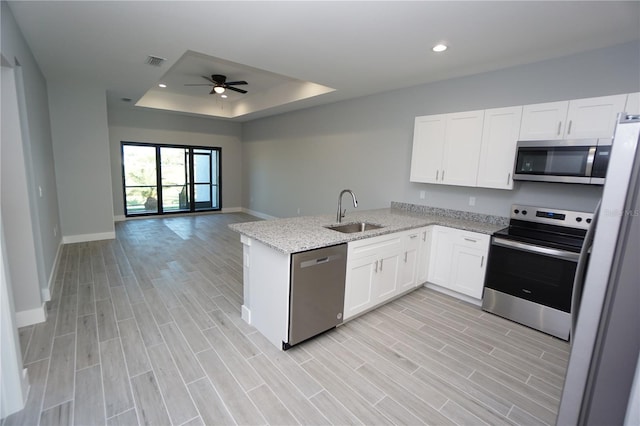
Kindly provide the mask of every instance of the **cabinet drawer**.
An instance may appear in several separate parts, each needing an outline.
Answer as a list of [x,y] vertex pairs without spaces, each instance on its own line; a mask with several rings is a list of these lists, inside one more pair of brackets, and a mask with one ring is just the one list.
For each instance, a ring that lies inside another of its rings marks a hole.
[[466,247],[480,249],[487,248],[489,244],[490,240],[490,236],[485,234],[478,233],[469,231],[465,231],[457,230],[456,235],[455,244]]
[[379,236],[351,242],[348,243],[348,259],[358,259],[374,255],[378,256],[390,251],[400,252],[402,248],[402,233],[394,233],[394,234]]

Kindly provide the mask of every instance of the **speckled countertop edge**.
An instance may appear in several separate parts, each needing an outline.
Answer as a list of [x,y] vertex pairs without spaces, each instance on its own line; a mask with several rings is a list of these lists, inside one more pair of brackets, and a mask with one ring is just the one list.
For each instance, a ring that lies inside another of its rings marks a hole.
[[392,202],[391,208],[361,211],[349,210],[341,223],[368,222],[383,226],[383,228],[350,234],[342,233],[325,228],[337,224],[333,215],[307,216],[230,224],[229,228],[284,253],[294,253],[387,234],[432,225],[438,225],[486,234],[492,234],[508,225],[508,218],[435,208],[410,204]]

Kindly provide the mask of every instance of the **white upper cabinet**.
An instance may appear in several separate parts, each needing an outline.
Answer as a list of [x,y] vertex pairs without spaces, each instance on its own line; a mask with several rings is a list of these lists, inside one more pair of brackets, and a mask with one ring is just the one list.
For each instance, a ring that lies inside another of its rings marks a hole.
[[484,111],[470,111],[451,114],[447,114],[446,121],[444,153],[440,177],[442,183],[450,185],[471,186],[476,186],[476,182],[481,145],[484,115]]
[[632,93],[628,95],[624,112],[636,115],[640,114],[640,92],[635,92],[637,93]]
[[612,138],[615,126],[617,114],[624,110],[627,97],[626,94],[609,96],[574,100],[570,101],[567,119],[568,122],[565,134],[566,138],[574,139],[581,138]]
[[592,138],[608,138],[612,137],[615,124],[615,119],[618,113],[624,110],[627,94],[616,95],[540,104],[525,105],[523,109],[522,123],[520,130],[520,140],[546,140]]
[[471,111],[467,112],[418,117],[415,121],[410,181],[415,182],[432,183],[456,185],[475,186],[482,133],[484,111]]
[[439,178],[439,171],[442,161],[444,149],[445,125],[445,114],[416,117],[415,122],[410,181],[414,182],[431,183],[436,183]]
[[564,127],[569,101],[557,102],[527,105],[523,106],[523,113],[519,136],[519,140],[540,140],[563,139]]
[[523,106],[501,108],[485,110],[480,157],[477,179],[477,186],[481,187],[501,189],[513,189],[512,173],[517,142],[519,134]]

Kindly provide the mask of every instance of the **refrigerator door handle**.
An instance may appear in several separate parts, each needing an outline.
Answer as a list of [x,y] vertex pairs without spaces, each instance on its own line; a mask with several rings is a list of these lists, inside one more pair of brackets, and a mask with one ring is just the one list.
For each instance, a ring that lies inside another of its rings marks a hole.
[[571,315],[570,340],[572,343],[577,322],[582,294],[588,262],[589,255],[592,245],[600,211],[601,201],[603,200],[600,200],[597,205],[589,228],[587,231],[580,253],[577,266],[573,285],[570,311]]

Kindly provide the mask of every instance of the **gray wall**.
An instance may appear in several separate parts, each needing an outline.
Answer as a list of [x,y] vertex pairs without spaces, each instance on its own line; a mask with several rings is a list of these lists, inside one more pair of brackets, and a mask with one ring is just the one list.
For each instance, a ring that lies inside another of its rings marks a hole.
[[[22,163],[25,175],[20,183],[15,175],[8,181],[2,180],[2,191],[12,191],[20,186],[24,188],[29,201],[22,212],[18,213],[21,217],[3,216],[5,232],[9,233],[9,228],[14,227],[24,230],[22,238],[28,234],[32,235],[35,252],[35,266],[37,270],[38,290],[33,292],[25,282],[14,285],[13,292],[16,301],[16,311],[27,311],[41,306],[42,300],[36,293],[47,294],[61,241],[59,210],[54,164],[46,81],[20,31],[6,2],[1,2],[1,25],[2,55],[14,68],[20,117],[23,154]],[[2,117],[2,128],[9,124],[3,113]],[[14,248],[7,242],[7,251],[10,255]],[[9,207],[3,204],[2,208],[4,213]],[[43,189],[40,197],[38,187]],[[29,221],[25,222],[27,216]]]
[[229,121],[187,116],[152,110],[127,108],[109,108],[109,127],[112,193],[115,218],[119,218],[124,215],[124,207],[122,187],[122,167],[120,145],[121,141],[221,147],[221,177],[222,191],[221,198],[223,211],[227,209],[238,209],[242,207],[242,161],[241,124]]
[[[350,188],[358,195],[361,209],[387,207],[392,200],[506,216],[512,203],[521,202],[578,210],[593,210],[601,190],[596,187],[521,182],[511,191],[411,183],[409,177],[414,117],[424,115],[500,107],[640,91],[640,42],[634,42],[547,61],[384,93],[249,122],[243,126],[243,166],[244,170],[243,205],[251,210],[278,217],[295,216],[299,208],[302,214],[334,213],[340,188]],[[476,206],[468,205],[469,196],[476,196]],[[426,191],[426,199],[419,199],[420,190]]]
[[95,239],[114,238],[113,212],[110,163],[109,154],[106,97],[105,88],[96,87],[95,82],[90,83],[75,80],[71,81],[50,81],[49,86],[49,93],[57,187],[59,197],[62,232],[66,242]]

